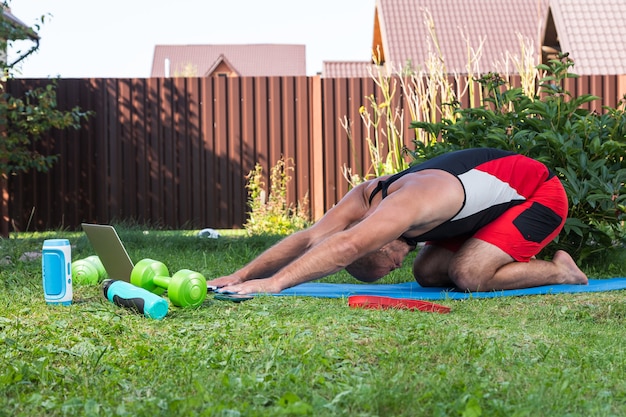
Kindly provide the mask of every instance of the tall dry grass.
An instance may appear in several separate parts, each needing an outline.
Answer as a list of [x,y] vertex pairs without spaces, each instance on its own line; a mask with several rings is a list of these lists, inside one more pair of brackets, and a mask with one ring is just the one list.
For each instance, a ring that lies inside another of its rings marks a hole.
[[[467,57],[466,74],[451,73],[446,66],[446,59],[440,45],[434,20],[429,11],[425,10],[423,23],[429,33],[427,58],[421,65],[415,66],[410,61],[400,66],[396,63],[382,62],[380,50],[372,53],[373,68],[369,72],[376,85],[379,93],[364,97],[365,104],[360,107],[359,114],[366,133],[365,139],[369,155],[370,168],[344,164],[342,171],[345,178],[353,186],[370,178],[397,172],[408,167],[411,159],[405,149],[414,140],[427,144],[439,139],[420,129],[407,130],[404,125],[404,112],[408,111],[412,121],[433,122],[445,119],[454,122],[457,116],[455,110],[462,101],[468,102],[470,107],[482,107],[487,106],[479,81],[484,75],[480,67],[485,38],[478,39],[475,46],[468,35],[460,31],[460,36],[465,40]],[[503,52],[502,60],[496,64],[506,82],[511,83],[511,74],[518,74],[524,93],[533,98],[538,92],[538,80],[542,77],[537,68],[540,59],[535,53],[532,41],[518,33],[520,49],[519,53]],[[354,155],[355,146],[352,130],[352,121],[346,117],[340,122],[347,134]],[[415,136],[410,139],[406,137],[411,130]]]

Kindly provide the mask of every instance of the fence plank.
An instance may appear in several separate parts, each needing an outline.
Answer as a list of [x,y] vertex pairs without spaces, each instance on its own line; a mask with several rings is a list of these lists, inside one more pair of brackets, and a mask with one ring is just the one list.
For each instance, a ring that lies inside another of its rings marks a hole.
[[241,202],[244,198],[245,185],[244,174],[242,171],[243,159],[241,112],[241,89],[240,78],[230,78],[228,81],[228,145],[227,160],[229,165],[228,184],[230,199],[234,204],[229,205],[229,223],[233,225],[238,224],[242,224],[245,220],[244,208]]
[[310,197],[311,199],[312,219],[317,220],[324,214],[325,209],[324,172],[323,158],[324,150],[323,113],[323,85],[320,76],[317,76],[312,79],[311,104],[312,119],[311,134],[312,141],[311,164],[311,173],[313,180]]
[[312,187],[311,160],[311,143],[313,139],[311,132],[311,122],[312,118],[311,101],[309,100],[310,88],[310,84],[308,79],[304,77],[298,77],[294,79],[295,85],[295,104],[294,115],[295,119],[294,146],[295,171],[292,174],[296,190],[295,201],[299,203],[309,204]]

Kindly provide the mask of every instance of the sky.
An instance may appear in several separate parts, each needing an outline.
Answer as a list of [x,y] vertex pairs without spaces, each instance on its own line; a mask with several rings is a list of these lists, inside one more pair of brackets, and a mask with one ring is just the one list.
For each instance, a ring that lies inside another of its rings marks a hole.
[[[321,71],[323,61],[357,60],[366,61],[370,59],[372,44],[375,0],[318,0],[314,2],[299,0],[175,0],[112,0],[104,1],[74,0],[11,0],[9,5],[13,14],[24,23],[36,29],[41,39],[39,50],[25,59],[18,67],[17,78],[145,78],[150,76],[155,45],[220,44],[305,44],[307,75],[313,75]],[[32,44],[17,44],[8,50],[8,62],[18,59],[15,51],[28,49]]]

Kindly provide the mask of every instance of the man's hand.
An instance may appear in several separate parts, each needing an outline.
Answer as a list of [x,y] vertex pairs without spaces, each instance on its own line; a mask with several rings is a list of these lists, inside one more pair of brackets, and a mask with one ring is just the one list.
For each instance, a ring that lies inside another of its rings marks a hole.
[[235,274],[230,274],[232,275],[225,276],[208,281],[207,282],[207,286],[213,286],[219,288],[239,284],[245,281],[241,277]]
[[241,283],[237,283],[230,285],[222,286],[219,291],[230,292],[240,294],[252,294],[256,293],[261,294],[274,294],[279,292],[283,289],[276,285],[276,281],[270,278],[258,279],[251,280]]

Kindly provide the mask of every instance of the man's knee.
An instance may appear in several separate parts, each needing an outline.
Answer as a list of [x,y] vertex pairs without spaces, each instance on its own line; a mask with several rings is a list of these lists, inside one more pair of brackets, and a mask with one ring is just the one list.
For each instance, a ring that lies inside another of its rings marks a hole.
[[440,287],[442,286],[442,282],[443,280],[441,276],[437,277],[436,277],[432,275],[427,275],[423,274],[417,275],[414,274],[414,277],[417,283],[422,287]]
[[447,272],[442,270],[441,266],[431,262],[427,259],[421,258],[423,259],[416,259],[413,265],[413,276],[418,284],[423,287],[437,287],[449,285],[450,283]]

